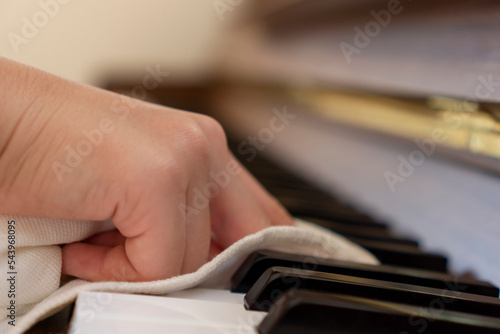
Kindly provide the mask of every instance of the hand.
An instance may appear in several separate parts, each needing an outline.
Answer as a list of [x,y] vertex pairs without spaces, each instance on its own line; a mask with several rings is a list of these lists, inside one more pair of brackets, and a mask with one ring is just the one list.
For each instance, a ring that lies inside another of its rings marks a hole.
[[[9,120],[1,131],[9,136],[0,138],[0,212],[28,216],[39,216],[79,220],[111,220],[117,229],[91,238],[83,242],[65,245],[63,249],[63,273],[92,281],[147,281],[167,278],[196,270],[212,256],[241,238],[269,226],[291,224],[291,218],[275,199],[270,196],[235,159],[228,150],[224,131],[214,118],[150,104],[94,88],[75,84],[17,64],[9,63],[9,70],[0,71],[3,77],[11,77],[18,99],[0,105],[0,120]],[[0,84],[0,98],[5,90],[11,89]],[[23,110],[13,116],[12,109]]]

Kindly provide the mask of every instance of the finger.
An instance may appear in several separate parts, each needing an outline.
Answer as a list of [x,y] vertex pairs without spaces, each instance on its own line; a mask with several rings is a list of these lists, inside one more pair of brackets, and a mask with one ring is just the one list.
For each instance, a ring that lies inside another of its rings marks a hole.
[[95,245],[106,246],[116,246],[124,243],[126,239],[119,231],[115,230],[114,231],[110,231],[98,234],[90,237],[85,240],[84,243]]
[[[208,199],[205,199],[205,201],[199,209],[189,210],[186,213],[186,243],[185,260],[182,267],[181,273],[183,274],[193,272],[207,262],[209,258],[210,242],[211,238],[210,229],[210,212]],[[194,191],[189,191],[186,201],[187,205],[193,207],[195,195]]]
[[111,247],[81,243],[67,245],[63,247],[63,273],[92,281],[147,281],[167,278],[180,274],[184,257],[186,242],[186,229],[184,217],[175,204],[185,200],[185,191],[176,191],[173,195],[151,194],[151,201],[141,197],[137,206],[122,206],[126,207],[135,207],[134,211],[122,213],[119,209],[112,219],[118,230],[127,238],[124,244]]
[[219,246],[216,242],[212,240],[211,245],[210,243],[209,260],[210,261],[218,255],[223,251],[222,247]]
[[[74,243],[63,246],[62,251],[62,273],[68,275],[74,276],[89,281],[136,281],[138,277],[137,273],[130,264],[124,252],[124,244],[113,247],[89,244],[82,242],[78,243]],[[105,273],[95,269],[102,268],[103,260],[111,258],[115,261],[121,260],[115,263],[115,268],[109,273]]]
[[[210,139],[215,138],[211,146],[212,156],[217,158],[211,168],[210,176],[216,175],[220,189],[220,194],[214,197],[210,204],[211,224],[215,240],[221,247],[225,248],[245,236],[259,231],[274,224],[291,224],[291,219],[284,209],[263,189],[257,183],[236,161],[227,148],[224,135],[221,136],[220,127],[214,125],[209,119],[198,116],[197,118],[206,133],[210,134]],[[227,183],[224,179],[228,179]]]
[[213,198],[210,207],[211,219],[211,223],[214,239],[221,247],[226,248],[235,242],[247,235],[255,233],[267,227],[271,226],[271,222],[253,195],[244,187],[239,178],[233,177],[226,187],[221,188],[219,195]]
[[253,195],[270,221],[272,225],[293,225],[293,221],[292,218],[286,210],[275,197],[269,194],[265,189],[243,165],[235,158],[231,157],[239,167],[241,172],[236,175],[249,192]]

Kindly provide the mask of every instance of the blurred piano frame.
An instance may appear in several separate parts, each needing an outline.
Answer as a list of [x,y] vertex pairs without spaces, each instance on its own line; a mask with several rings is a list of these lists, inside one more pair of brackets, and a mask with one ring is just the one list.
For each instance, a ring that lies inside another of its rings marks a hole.
[[254,16],[235,30],[224,49],[219,76],[223,84],[214,95],[212,105],[216,116],[231,134],[246,142],[267,127],[276,110],[285,110],[297,116],[267,143],[262,153],[328,191],[334,192],[361,210],[389,223],[395,231],[417,238],[424,249],[441,252],[449,257],[449,269],[456,273],[471,271],[481,278],[500,285],[500,267],[497,256],[500,250],[500,196],[500,43],[500,3],[493,1],[420,1],[396,0],[282,1],[270,3],[263,0],[257,2]]
[[[234,11],[247,11],[245,20],[233,29],[215,74],[205,82],[191,85],[164,85],[148,93],[151,101],[182,109],[213,115],[225,126],[232,148],[251,169],[255,153],[308,181],[378,221],[386,222],[398,237],[407,236],[418,239],[421,250],[444,253],[448,258],[448,269],[455,274],[470,274],[500,287],[500,222],[500,119],[500,2],[484,0],[469,2],[465,1],[369,0],[267,1],[261,0],[235,7]],[[104,88],[127,94],[138,82],[111,78]],[[277,117],[283,122],[273,127]]]

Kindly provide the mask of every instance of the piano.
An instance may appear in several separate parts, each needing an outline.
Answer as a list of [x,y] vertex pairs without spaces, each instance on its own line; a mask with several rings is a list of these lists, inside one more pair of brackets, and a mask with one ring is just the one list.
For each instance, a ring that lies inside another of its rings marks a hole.
[[[500,267],[498,263],[500,227],[497,223],[500,211],[500,149],[498,116],[500,111],[500,42],[497,36],[500,6],[496,1],[365,1],[290,0],[268,2],[261,0],[234,7],[224,15],[246,10],[245,18],[235,25],[221,53],[220,64],[211,79],[190,85],[167,84],[147,93],[152,102],[213,115],[226,127],[229,147],[262,184],[295,216],[337,232],[372,252],[382,264],[374,266],[322,259],[312,262],[298,254],[273,252],[265,249],[252,253],[233,276],[231,290],[192,289],[165,296],[114,295],[103,309],[96,310],[94,322],[85,323],[85,315],[69,308],[33,328],[32,333],[54,326],[72,333],[120,332],[241,333],[279,334],[284,333],[500,333]],[[139,83],[112,78],[102,86],[121,93],[128,93]],[[87,292],[80,295],[75,306],[105,297],[105,293]]]
[[[380,259],[382,265],[368,265],[342,261],[308,257],[298,254],[259,250],[249,256],[232,277],[231,290],[190,289],[163,296],[144,296],[95,292],[84,292],[78,297],[69,333],[94,333],[98,332],[135,333],[142,330],[151,333],[169,331],[181,333],[324,333],[328,332],[351,333],[440,333],[450,331],[473,333],[500,333],[500,304],[498,288],[491,284],[467,277],[457,277],[447,273],[446,258],[421,250],[416,240],[398,237],[392,233],[386,223],[377,220],[310,184],[263,158],[257,157],[246,165],[270,191],[285,204],[290,212],[342,234],[369,250]],[[230,142],[231,147],[241,143]]]

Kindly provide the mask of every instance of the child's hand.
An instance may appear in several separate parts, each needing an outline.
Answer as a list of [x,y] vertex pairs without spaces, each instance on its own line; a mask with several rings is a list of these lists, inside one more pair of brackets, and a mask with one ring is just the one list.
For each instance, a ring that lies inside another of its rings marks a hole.
[[219,250],[227,247],[242,237],[272,225],[291,224],[291,219],[285,211],[235,160],[227,149],[225,135],[219,124],[209,117],[142,102],[94,88],[77,85],[32,69],[0,59],[0,203],[0,213],[82,220],[112,220],[119,232],[109,232],[92,238],[83,243],[70,244],[63,247],[63,273],[94,281],[144,281],[161,279],[194,271]]

